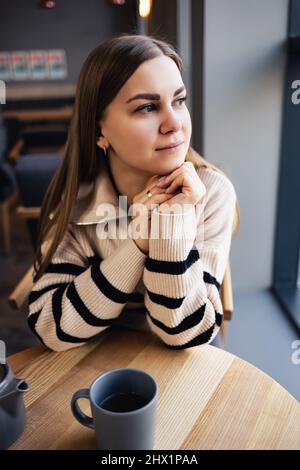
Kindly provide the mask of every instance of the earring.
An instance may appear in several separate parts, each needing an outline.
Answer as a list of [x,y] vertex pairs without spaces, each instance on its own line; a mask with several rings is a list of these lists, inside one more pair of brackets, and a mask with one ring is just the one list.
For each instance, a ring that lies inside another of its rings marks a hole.
[[107,156],[107,149],[105,146],[103,149],[105,156]]

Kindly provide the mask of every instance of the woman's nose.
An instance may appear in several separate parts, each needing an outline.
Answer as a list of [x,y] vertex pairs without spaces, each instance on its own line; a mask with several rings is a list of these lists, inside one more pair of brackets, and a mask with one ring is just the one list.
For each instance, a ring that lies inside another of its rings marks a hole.
[[160,132],[164,134],[171,131],[178,131],[182,126],[182,122],[180,118],[177,113],[173,110],[168,110],[164,115],[160,127]]

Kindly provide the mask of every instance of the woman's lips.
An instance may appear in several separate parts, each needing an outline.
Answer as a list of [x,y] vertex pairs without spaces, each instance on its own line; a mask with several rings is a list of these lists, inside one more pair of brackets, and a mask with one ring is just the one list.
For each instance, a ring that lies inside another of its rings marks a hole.
[[178,150],[183,144],[185,142],[182,142],[176,145],[177,146],[163,148],[161,149],[157,149],[157,151],[162,152],[174,152]]

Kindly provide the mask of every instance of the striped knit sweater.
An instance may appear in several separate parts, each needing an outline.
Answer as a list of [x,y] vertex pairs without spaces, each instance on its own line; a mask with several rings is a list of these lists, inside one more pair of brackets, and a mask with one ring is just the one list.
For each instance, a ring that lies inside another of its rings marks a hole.
[[[144,254],[129,235],[126,225],[120,223],[128,216],[118,209],[119,199],[109,173],[103,170],[92,186],[81,185],[76,206],[72,214],[69,227],[45,273],[34,285],[29,298],[29,326],[44,344],[52,350],[60,351],[75,347],[94,339],[97,335],[112,325],[126,325],[134,329],[149,329],[171,348],[187,348],[212,341],[216,335],[222,322],[222,307],[219,291],[228,260],[235,209],[236,195],[233,185],[226,176],[212,170],[201,168],[198,173],[206,188],[206,193],[200,202],[189,211],[181,214],[169,214],[153,211],[151,217],[151,235],[158,232],[159,238],[149,240],[149,255]],[[97,209],[102,202],[112,204],[117,208],[115,219],[120,230],[116,238],[99,239],[96,231],[106,226],[112,215],[102,217]],[[43,244],[42,253],[47,249],[48,240]]]

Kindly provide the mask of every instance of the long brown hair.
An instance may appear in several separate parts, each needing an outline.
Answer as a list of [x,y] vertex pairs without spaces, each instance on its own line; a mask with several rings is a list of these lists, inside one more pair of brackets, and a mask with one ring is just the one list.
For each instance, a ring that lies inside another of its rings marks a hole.
[[[82,182],[92,182],[99,173],[101,158],[105,158],[101,150],[96,144],[96,140],[99,135],[99,122],[103,117],[106,109],[113,100],[125,83],[143,62],[164,55],[174,60],[181,74],[183,73],[183,65],[181,59],[172,46],[164,41],[148,36],[132,34],[120,34],[101,43],[90,53],[82,67],[76,92],[74,108],[62,162],[48,188],[43,202],[39,227],[37,250],[34,262],[35,275],[34,281],[38,280],[45,271],[52,258],[68,227],[71,212],[76,200],[79,187]],[[194,150],[190,147],[186,156],[186,161],[192,161],[196,169],[202,166],[222,172],[203,158]],[[41,246],[54,226],[56,226],[45,254],[42,254]],[[234,225],[234,233],[239,227],[239,209],[237,204],[236,217]]]

